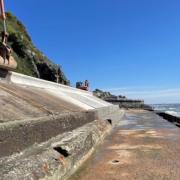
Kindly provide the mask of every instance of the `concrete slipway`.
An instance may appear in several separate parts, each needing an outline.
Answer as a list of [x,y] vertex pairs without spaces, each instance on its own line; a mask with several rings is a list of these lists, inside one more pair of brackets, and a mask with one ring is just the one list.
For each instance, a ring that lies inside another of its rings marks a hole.
[[141,110],[128,110],[126,114],[121,122],[112,132],[97,149],[93,156],[68,180],[95,180],[93,179],[102,180],[180,180],[180,131],[179,127],[178,127],[152,112],[145,111]]
[[124,116],[124,111],[120,110],[118,106],[115,106],[94,97],[92,93],[80,90],[70,87],[42,80],[35,78],[12,72],[8,72],[0,71],[0,106],[1,104],[0,113],[0,179],[58,179],[67,178],[91,153],[94,148],[119,121]]

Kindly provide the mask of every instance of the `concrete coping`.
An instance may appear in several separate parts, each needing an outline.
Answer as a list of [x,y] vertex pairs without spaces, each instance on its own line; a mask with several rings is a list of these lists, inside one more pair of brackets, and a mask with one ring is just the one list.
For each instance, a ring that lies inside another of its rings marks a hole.
[[72,131],[72,130],[84,125],[85,124],[93,121],[97,119],[97,115],[95,111],[87,111],[83,112],[65,113],[59,115],[53,116],[49,116],[28,120],[18,121],[14,121],[0,124],[0,157],[7,156],[11,155],[12,153],[16,153],[21,151],[26,148],[27,148],[35,143],[41,143],[48,140],[49,139],[65,132]]
[[39,78],[32,77],[18,73],[14,72],[9,72],[9,80],[14,83],[17,84],[19,84],[24,85],[37,87],[42,88],[48,88],[52,89],[61,88],[62,90],[69,91],[73,91],[75,93],[79,93],[88,95],[92,95],[92,92],[82,90],[72,87],[60,84],[55,83],[55,82],[48,81],[41,79],[37,79]]

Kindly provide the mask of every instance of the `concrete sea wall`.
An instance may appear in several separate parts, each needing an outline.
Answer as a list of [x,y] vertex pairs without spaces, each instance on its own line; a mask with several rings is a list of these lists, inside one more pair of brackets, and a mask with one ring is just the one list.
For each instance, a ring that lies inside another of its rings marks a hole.
[[96,97],[90,92],[83,91],[75,88],[34,78],[13,72],[0,72],[0,153],[0,180],[19,179],[27,180],[48,179],[55,179],[53,180],[65,179],[84,162],[85,159],[89,157],[96,147],[111,130],[120,122],[124,115],[124,111],[119,109],[119,105],[113,105]]
[[[109,134],[113,127],[117,125],[124,116],[124,111],[120,111],[119,109],[110,107],[105,114],[102,108],[99,112],[97,111],[92,112],[88,115],[88,119],[85,113],[83,118],[81,114],[82,120],[86,118],[89,122],[82,126],[77,123],[77,128],[72,130],[68,130],[63,133],[59,133],[58,135],[53,134],[51,138],[46,138],[49,139],[38,144],[37,142],[28,148],[26,148],[20,153],[15,153],[10,156],[6,156],[0,159],[0,164],[4,164],[0,168],[0,179],[6,180],[11,179],[22,179],[26,180],[45,179],[55,179],[53,180],[65,179],[71,175],[77,168],[81,166],[84,161],[90,156],[95,149],[98,144],[101,143],[105,136]],[[33,134],[31,139],[39,134],[40,136],[42,131],[38,127],[35,132],[32,128],[30,124],[29,128]],[[49,136],[49,132],[54,133],[53,128],[50,132],[49,129],[45,134]],[[60,130],[61,132],[61,127],[52,127]],[[93,120],[94,116],[97,118]],[[109,115],[108,111],[111,112]],[[44,126],[47,128],[49,126]],[[110,114],[113,113],[113,116]],[[16,132],[20,133],[19,131]]]

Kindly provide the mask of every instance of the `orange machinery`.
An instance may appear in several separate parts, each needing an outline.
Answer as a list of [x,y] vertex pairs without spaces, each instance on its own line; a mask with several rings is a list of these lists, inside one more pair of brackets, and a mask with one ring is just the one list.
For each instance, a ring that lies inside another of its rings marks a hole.
[[89,84],[88,80],[83,81],[85,82],[77,82],[76,84],[76,88],[81,89],[87,91],[89,90]]

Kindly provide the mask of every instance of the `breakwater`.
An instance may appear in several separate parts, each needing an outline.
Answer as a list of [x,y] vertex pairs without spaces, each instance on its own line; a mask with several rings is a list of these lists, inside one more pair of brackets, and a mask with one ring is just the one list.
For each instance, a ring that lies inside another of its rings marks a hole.
[[156,114],[157,114],[165,119],[179,127],[180,127],[180,117],[178,117],[168,114],[164,112],[156,112]]
[[133,109],[141,109],[148,110],[152,110],[152,107],[148,105],[144,104],[144,100],[137,100],[122,98],[116,98],[118,97],[112,98],[113,97],[109,98],[106,98],[105,101],[109,102],[115,105],[119,105],[120,108]]

